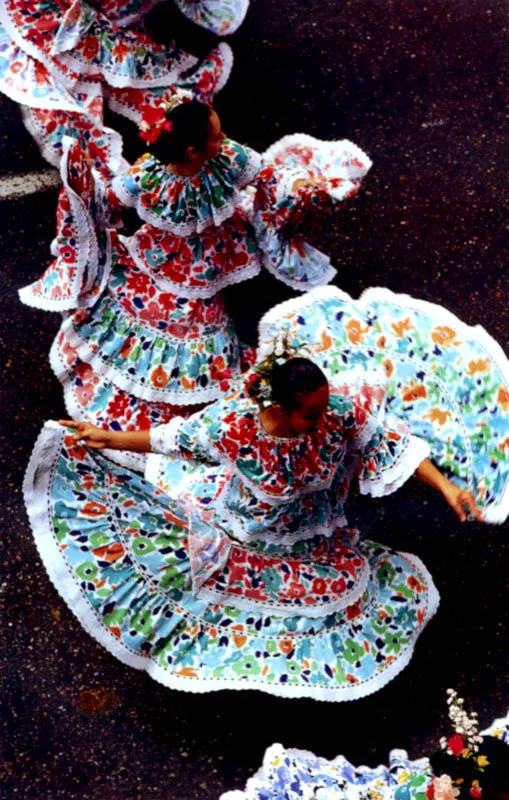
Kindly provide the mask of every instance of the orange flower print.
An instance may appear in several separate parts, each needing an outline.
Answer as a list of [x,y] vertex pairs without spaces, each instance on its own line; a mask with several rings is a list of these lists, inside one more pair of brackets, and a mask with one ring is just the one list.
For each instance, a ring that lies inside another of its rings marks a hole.
[[451,411],[445,410],[438,408],[432,408],[423,416],[432,422],[440,425],[444,425],[451,416]]
[[411,380],[408,386],[403,387],[402,398],[405,402],[408,402],[422,398],[427,398],[427,392],[425,386],[421,384],[417,384]]
[[121,62],[123,62],[126,55],[130,54],[130,48],[121,41],[114,47],[112,52],[115,58],[116,58]]
[[122,558],[125,552],[123,545],[120,543],[113,544],[93,549],[92,552],[96,557],[109,563],[113,563],[120,558]]
[[384,335],[380,335],[382,336],[379,336],[376,343],[378,348],[385,348],[386,344],[386,337]]
[[211,366],[211,375],[213,378],[216,377],[226,369],[226,363],[222,355],[215,356],[215,357]]
[[490,361],[487,357],[486,359],[479,359],[470,361],[468,365],[467,374],[471,376],[478,372],[485,372],[489,371],[490,367]]
[[452,345],[459,345],[460,341],[456,338],[457,334],[454,330],[447,326],[438,326],[432,331],[431,335],[432,341],[443,347],[448,347]]
[[97,517],[107,513],[107,509],[105,505],[102,504],[95,501],[87,502],[81,509],[81,514],[91,517]]
[[509,391],[505,387],[501,387],[498,392],[497,396],[497,400],[504,412],[505,411],[509,410]]
[[391,326],[395,333],[398,338],[403,338],[406,332],[411,332],[414,328],[409,318],[403,320],[396,323],[392,323]]
[[499,448],[503,454],[507,449],[509,452],[509,436],[508,436],[499,444]]
[[324,331],[321,335],[321,344],[316,348],[316,352],[324,352],[330,349],[332,345],[332,340],[331,336]]
[[193,678],[197,678],[198,677],[196,671],[191,667],[183,667],[183,668],[175,672],[176,675],[179,675],[183,677]]
[[151,374],[151,378],[153,385],[157,388],[164,388],[168,384],[169,378],[168,374],[160,364]]
[[348,333],[348,337],[349,341],[353,344],[357,344],[362,343],[364,339],[364,335],[368,332],[368,327],[363,327],[359,320],[350,320],[345,326]]
[[382,365],[384,370],[387,377],[391,377],[394,372],[394,367],[393,362],[389,359],[388,358],[383,360]]
[[294,643],[289,639],[283,639],[279,644],[279,648],[283,654],[288,655],[289,655],[293,652],[294,648]]
[[121,354],[122,358],[127,358],[131,353],[134,347],[136,341],[135,337],[129,337],[123,345],[121,350]]
[[84,446],[75,441],[74,435],[69,435],[64,437],[64,441],[65,445],[68,449],[70,457],[76,460],[80,461],[84,461],[87,456],[87,452]]

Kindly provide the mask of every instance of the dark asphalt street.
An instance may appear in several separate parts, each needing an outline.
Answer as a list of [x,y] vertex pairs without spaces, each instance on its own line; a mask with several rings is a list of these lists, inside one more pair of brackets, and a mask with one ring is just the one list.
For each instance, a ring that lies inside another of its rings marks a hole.
[[[2,403],[2,605],[2,800],[216,800],[224,789],[241,788],[260,763],[265,747],[276,741],[331,757],[341,752],[356,764],[385,762],[390,747],[406,747],[414,758],[435,749],[446,728],[445,688],[456,687],[485,725],[508,710],[508,527],[461,526],[439,498],[415,481],[384,501],[352,501],[349,516],[367,536],[419,555],[431,571],[442,596],[440,609],[419,641],[415,657],[403,673],[379,693],[358,702],[338,704],[278,699],[256,692],[187,695],[167,689],[115,660],[86,634],[51,585],[36,552],[22,504],[21,482],[32,446],[44,419],[62,416],[64,409],[60,388],[50,371],[47,355],[59,322],[56,316],[21,306],[15,290],[38,276],[48,261],[57,192],[49,191],[2,204],[0,331],[3,368]],[[338,268],[338,284],[356,297],[366,286],[381,285],[444,305],[470,324],[481,323],[504,347],[509,337],[508,294],[504,235],[507,164],[504,79],[507,6],[500,0],[254,0],[245,24],[231,40],[236,59],[232,78],[216,103],[225,129],[234,138],[262,149],[284,134],[298,131],[324,138],[351,138],[371,156],[375,164],[356,201],[314,235]],[[23,127],[17,106],[0,96],[4,122],[0,136],[0,177],[46,167]],[[270,278],[259,278],[230,292],[230,304],[243,334],[253,337],[256,315],[290,294]]]

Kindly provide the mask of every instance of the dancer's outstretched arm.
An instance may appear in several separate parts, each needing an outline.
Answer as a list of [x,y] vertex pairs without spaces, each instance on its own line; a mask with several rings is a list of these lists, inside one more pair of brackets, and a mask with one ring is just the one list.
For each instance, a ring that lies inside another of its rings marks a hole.
[[92,424],[86,422],[71,420],[59,420],[59,424],[66,427],[70,427],[76,429],[75,440],[81,440],[89,447],[93,449],[102,449],[106,448],[132,451],[137,452],[151,452],[150,435],[150,430],[120,432],[108,430],[104,430]]
[[481,511],[476,505],[473,495],[468,490],[462,489],[447,479],[432,463],[429,459],[424,459],[420,464],[415,473],[416,476],[436,489],[443,495],[446,501],[453,509],[461,521],[464,522],[471,516],[481,522],[483,518]]

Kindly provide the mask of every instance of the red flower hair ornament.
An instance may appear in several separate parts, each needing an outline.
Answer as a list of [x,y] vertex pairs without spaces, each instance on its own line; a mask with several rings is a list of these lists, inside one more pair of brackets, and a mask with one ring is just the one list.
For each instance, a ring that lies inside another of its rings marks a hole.
[[166,119],[167,106],[155,106],[145,105],[143,108],[141,121],[139,125],[140,130],[139,135],[143,140],[150,144],[156,143],[163,131],[171,132],[173,127],[173,123]]

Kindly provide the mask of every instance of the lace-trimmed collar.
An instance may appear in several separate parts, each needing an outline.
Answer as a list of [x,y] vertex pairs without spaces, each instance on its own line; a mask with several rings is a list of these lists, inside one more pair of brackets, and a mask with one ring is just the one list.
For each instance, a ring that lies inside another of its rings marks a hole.
[[141,219],[157,227],[181,236],[199,233],[212,225],[218,226],[232,215],[243,199],[239,190],[253,180],[260,168],[260,156],[254,151],[226,138],[223,143],[220,154],[206,163],[199,172],[192,176],[176,175],[152,155],[146,154],[115,182],[115,189],[124,203],[135,206]]

